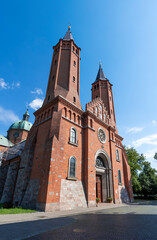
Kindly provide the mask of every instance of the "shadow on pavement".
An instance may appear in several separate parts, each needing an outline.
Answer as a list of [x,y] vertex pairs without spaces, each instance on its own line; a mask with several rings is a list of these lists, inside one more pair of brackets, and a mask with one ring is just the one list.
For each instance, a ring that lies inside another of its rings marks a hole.
[[[53,219],[46,219],[34,221],[19,223],[1,225],[0,230],[0,239],[7,240],[23,239],[32,240],[60,240],[64,239],[73,240],[77,239],[84,240],[82,239],[91,240],[95,239],[116,240],[156,240],[157,238],[157,216],[155,213],[149,214],[138,213],[130,210],[135,210],[131,208],[120,208],[118,213],[115,212],[115,209],[104,210],[81,215],[77,215],[69,217],[65,217]],[[144,207],[139,207],[141,212]]]

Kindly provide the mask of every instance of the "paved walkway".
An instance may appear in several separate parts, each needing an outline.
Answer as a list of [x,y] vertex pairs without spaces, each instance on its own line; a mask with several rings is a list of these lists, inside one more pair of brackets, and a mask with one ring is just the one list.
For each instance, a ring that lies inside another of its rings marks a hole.
[[105,204],[99,205],[99,207],[86,208],[82,208],[71,210],[65,211],[47,212],[26,213],[20,214],[12,214],[0,215],[0,226],[1,224],[12,223],[29,221],[33,221],[41,219],[46,219],[63,217],[68,216],[79,214],[85,214],[89,212],[96,211],[103,209],[118,208],[116,207],[128,206],[125,204],[113,204],[107,203]]
[[10,215],[0,215],[0,240],[64,240],[96,240],[102,239],[109,240],[157,240],[157,201],[149,201],[151,202],[137,203],[129,205],[123,204],[108,204],[99,207],[59,212],[44,212]]

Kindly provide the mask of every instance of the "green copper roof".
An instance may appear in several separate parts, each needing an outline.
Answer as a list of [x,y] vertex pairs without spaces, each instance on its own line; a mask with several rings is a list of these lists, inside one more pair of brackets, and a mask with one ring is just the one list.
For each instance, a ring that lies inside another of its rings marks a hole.
[[22,120],[18,121],[12,124],[8,130],[9,131],[11,129],[22,129],[27,131],[31,131],[30,130],[32,126],[32,123],[29,122],[25,120]]
[[10,142],[7,138],[1,135],[0,136],[0,146],[10,147],[15,145],[14,144]]

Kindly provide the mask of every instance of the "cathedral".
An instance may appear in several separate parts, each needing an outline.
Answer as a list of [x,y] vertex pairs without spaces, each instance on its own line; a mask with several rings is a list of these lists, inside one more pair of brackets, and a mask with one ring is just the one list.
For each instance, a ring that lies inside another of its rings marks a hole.
[[80,53],[81,49],[76,45],[69,27],[65,35],[53,48],[53,54],[46,94],[42,107],[35,112],[35,120],[33,126],[29,121],[29,114],[27,110],[23,116],[23,120],[13,123],[9,129],[7,137],[0,135],[0,152],[1,156],[0,179],[0,202],[7,204],[45,211],[53,211],[96,206],[96,200],[104,204],[111,200],[113,203],[132,202],[133,198],[130,169],[122,142],[123,138],[118,133],[116,121],[112,89],[112,85],[105,75],[100,63],[97,75],[92,84],[92,92],[91,101],[86,104],[85,111],[82,110],[80,99]]

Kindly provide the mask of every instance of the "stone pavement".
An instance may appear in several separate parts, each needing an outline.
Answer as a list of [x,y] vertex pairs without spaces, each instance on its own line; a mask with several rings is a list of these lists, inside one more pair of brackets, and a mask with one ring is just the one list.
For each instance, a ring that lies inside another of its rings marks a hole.
[[124,204],[120,205],[106,204],[106,206],[102,205],[96,208],[80,209],[69,211],[50,213],[45,213],[41,212],[36,213],[13,215],[1,215],[0,236],[0,240],[20,240],[24,239],[31,240],[75,240],[92,240],[96,239],[115,240],[157,240],[157,201],[149,201],[151,202],[136,203],[128,205]]
[[29,221],[33,221],[41,219],[45,219],[56,218],[60,217],[69,216],[77,214],[84,214],[93,211],[97,211],[103,209],[115,208],[124,206],[128,206],[125,204],[114,204],[107,203],[103,204],[99,204],[99,207],[85,208],[81,208],[70,210],[65,211],[47,212],[26,213],[22,214],[12,214],[0,215],[0,226],[1,224],[12,223]]

